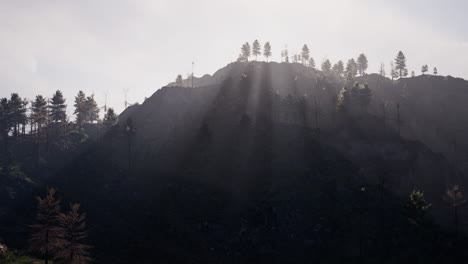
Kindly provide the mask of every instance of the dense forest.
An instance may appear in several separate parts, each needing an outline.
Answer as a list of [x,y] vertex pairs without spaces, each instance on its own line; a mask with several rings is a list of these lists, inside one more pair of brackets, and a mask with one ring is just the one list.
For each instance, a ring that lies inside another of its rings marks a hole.
[[46,263],[285,263],[437,263],[460,262],[468,257],[466,229],[468,224],[463,186],[467,186],[468,122],[467,118],[468,80],[438,75],[437,67],[428,75],[429,66],[423,64],[420,76],[408,70],[404,53],[399,51],[390,66],[389,75],[382,63],[379,73],[368,73],[368,60],[365,54],[332,64],[327,58],[318,68],[307,45],[291,57],[287,48],[281,50],[281,62],[270,61],[273,45],[256,41],[243,44],[238,59],[213,74],[200,77],[178,75],[175,81],[159,89],[142,103],[129,106],[119,114],[105,104],[101,109],[92,96],[79,90],[71,108],[60,90],[49,98],[39,95],[30,101],[15,93],[0,101],[1,156],[0,163],[0,263],[25,263],[42,260]]

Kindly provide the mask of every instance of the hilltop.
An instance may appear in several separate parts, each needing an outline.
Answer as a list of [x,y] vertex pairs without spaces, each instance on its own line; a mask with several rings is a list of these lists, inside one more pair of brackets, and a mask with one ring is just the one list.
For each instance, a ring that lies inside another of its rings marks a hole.
[[[169,86],[158,90],[142,104],[131,108],[121,114],[119,124],[108,132],[100,142],[58,174],[51,182],[89,208],[90,221],[103,228],[98,231],[100,237],[119,235],[131,239],[121,246],[133,254],[147,256],[140,248],[151,248],[158,258],[174,258],[176,253],[182,262],[199,252],[202,260],[222,260],[238,254],[234,262],[253,260],[244,256],[252,256],[261,262],[275,258],[277,250],[286,250],[281,257],[291,257],[295,252],[340,239],[341,235],[325,233],[331,228],[344,228],[358,220],[354,207],[360,198],[360,190],[368,190],[367,199],[384,195],[388,214],[398,215],[412,189],[421,189],[432,204],[432,214],[438,222],[445,225],[451,222],[449,209],[441,198],[448,186],[467,182],[459,170],[443,155],[428,147],[435,143],[418,136],[414,128],[426,129],[424,123],[409,123],[419,121],[410,114],[438,117],[426,112],[427,108],[409,108],[409,104],[418,99],[412,90],[433,82],[433,89],[440,89],[453,83],[460,86],[452,89],[463,89],[467,82],[445,77],[425,76],[394,81],[374,74],[356,78],[356,82],[369,84],[373,97],[365,111],[358,107],[347,114],[339,107],[341,90],[349,84],[344,78],[323,73],[298,64],[253,62],[231,64],[207,77],[194,88]],[[339,241],[343,251],[357,252],[351,241]],[[387,228],[397,232],[399,220],[393,219]],[[377,209],[369,209],[369,219],[378,218]],[[127,215],[109,227],[109,219],[118,216]],[[396,119],[396,104],[400,105],[400,124]],[[256,232],[262,232],[261,240],[255,241]],[[377,208],[383,204],[371,203],[370,208]],[[134,226],[128,234],[123,226]],[[252,248],[248,250],[240,246],[246,243]],[[321,225],[323,230],[309,233]],[[340,218],[348,214],[349,222]],[[131,247],[138,241],[144,245]],[[308,224],[296,225],[295,220]],[[146,238],[149,229],[152,239]],[[275,244],[281,238],[285,243]],[[172,245],[162,248],[159,244]]]
[[[89,214],[88,224],[92,227],[91,242],[98,249],[95,253],[97,260],[103,263],[147,262],[156,259],[169,262],[297,262],[313,259],[330,262],[355,259],[360,253],[359,242],[365,240],[365,250],[404,259],[415,257],[434,245],[427,242],[435,240],[442,255],[427,255],[426,261],[445,261],[452,248],[447,246],[449,234],[439,228],[451,230],[451,209],[441,199],[447,187],[453,184],[467,185],[462,168],[450,158],[450,143],[436,133],[454,133],[458,119],[443,118],[448,113],[461,117],[466,107],[457,99],[468,95],[467,81],[449,77],[423,76],[393,80],[375,74],[363,75],[351,80],[294,63],[235,62],[194,82],[194,88],[169,85],[158,90],[140,105],[133,105],[120,114],[118,123],[91,142],[68,163],[43,180],[42,185],[57,186],[66,200],[79,201]],[[430,213],[435,222],[414,227],[405,208],[410,192],[415,189],[421,190],[432,205]],[[24,204],[15,208],[26,217],[32,204]],[[418,241],[414,251],[406,251],[409,241]],[[365,234],[357,232],[364,223],[368,226]],[[377,260],[377,254],[369,256],[369,260]],[[417,232],[424,232],[428,237],[420,237]],[[384,244],[372,242],[377,238]]]

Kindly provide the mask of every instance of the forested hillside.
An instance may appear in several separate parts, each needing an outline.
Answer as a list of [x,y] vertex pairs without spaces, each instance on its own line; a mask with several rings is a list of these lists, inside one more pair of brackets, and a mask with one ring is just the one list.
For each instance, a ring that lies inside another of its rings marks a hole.
[[[349,72],[326,66],[318,71],[309,63],[246,62],[241,60],[194,81],[180,80],[158,90],[141,104],[130,106],[117,117],[109,108],[103,122],[96,122],[98,109],[92,97],[79,92],[75,102],[76,122],[67,121],[61,107],[66,103],[55,94],[46,113],[41,97],[35,99],[31,113],[31,133],[26,133],[22,119],[8,118],[11,125],[2,136],[4,151],[2,212],[3,240],[17,248],[26,248],[30,225],[34,220],[35,195],[44,193],[45,186],[54,186],[64,201],[81,202],[81,209],[86,211],[92,255],[98,263],[163,262],[281,263],[315,261],[338,263],[358,261],[371,263],[385,259],[389,263],[401,263],[409,259],[423,263],[439,263],[464,257],[464,251],[458,250],[467,245],[463,230],[467,224],[464,215],[453,214],[465,206],[457,200],[462,193],[458,186],[466,186],[464,161],[463,116],[466,110],[462,98],[468,95],[468,82],[448,77],[425,75],[391,80],[381,75]],[[17,94],[4,102],[4,109],[14,106]],[[72,205],[69,217],[80,215]]]

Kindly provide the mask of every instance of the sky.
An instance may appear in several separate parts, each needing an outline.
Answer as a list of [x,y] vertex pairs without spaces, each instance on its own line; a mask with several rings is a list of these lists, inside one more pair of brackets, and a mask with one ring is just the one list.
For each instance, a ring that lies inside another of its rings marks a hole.
[[464,0],[321,0],[232,0],[55,0],[0,0],[0,97],[9,97],[13,91],[31,100],[38,93],[48,98],[57,90],[61,90],[67,98],[68,110],[72,111],[74,97],[80,89],[87,94],[94,94],[98,104],[103,105],[106,97],[108,105],[120,112],[124,107],[125,90],[130,103],[140,102],[168,83],[175,80],[178,73],[185,76],[191,72],[192,62],[195,61],[195,76],[210,74],[237,59],[242,44],[258,39],[262,45],[266,40],[272,44],[273,60],[280,61],[280,50],[287,46],[290,55],[299,53],[303,44],[307,44],[317,65],[329,58],[333,64],[340,59],[345,61],[362,53],[367,55],[369,62],[369,72],[378,72],[381,63],[385,63],[388,73],[389,65],[399,50],[403,51],[407,58],[408,69],[419,74],[422,65],[428,64],[430,69],[437,67],[440,74],[468,79],[468,17],[464,14],[468,8],[468,1]]

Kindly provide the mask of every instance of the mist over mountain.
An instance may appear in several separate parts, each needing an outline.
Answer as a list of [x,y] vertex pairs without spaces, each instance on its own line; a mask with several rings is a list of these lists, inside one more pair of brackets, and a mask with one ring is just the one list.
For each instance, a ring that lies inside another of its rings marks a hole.
[[[424,263],[436,263],[460,258],[463,254],[450,245],[450,234],[453,230],[452,210],[442,198],[451,185],[466,186],[464,155],[466,148],[464,113],[468,110],[463,102],[468,93],[468,81],[450,77],[426,75],[392,80],[377,74],[365,74],[353,79],[317,70],[298,63],[254,62],[234,62],[210,75],[192,80],[184,80],[182,87],[172,83],[158,90],[141,104],[128,107],[120,116],[116,125],[100,131],[65,160],[59,161],[54,157],[63,156],[64,150],[54,150],[47,167],[30,172],[41,186],[56,186],[66,201],[79,201],[87,211],[91,242],[95,247],[94,255],[99,263],[151,262],[156,259],[165,262],[295,263],[311,260],[330,262],[358,259],[374,260],[392,258],[397,261],[414,258],[431,247],[437,246],[438,253],[425,254]],[[14,238],[28,233],[24,226],[32,210],[31,187],[25,187],[31,191],[16,189],[19,198],[5,197],[4,210],[24,217],[22,221],[3,220],[10,233],[3,236],[13,245],[22,245],[24,240]],[[412,213],[406,202],[412,190],[421,190],[431,207],[427,216]],[[461,230],[467,225],[463,213],[457,220]],[[19,160],[28,157],[27,153],[17,151]],[[88,133],[97,130],[88,126]],[[9,184],[7,188],[19,188]]]
[[[378,74],[347,75],[327,68],[320,70],[300,63],[237,61],[201,78],[180,79],[158,90],[142,103],[130,106],[117,117],[109,108],[103,123],[94,123],[90,114],[79,117],[76,123],[52,122],[46,127],[38,127],[30,135],[21,132],[19,124],[10,136],[2,136],[4,146],[1,189],[2,237],[11,247],[25,248],[35,210],[34,196],[44,194],[44,186],[54,186],[63,201],[80,203],[86,213],[91,254],[97,263],[161,262],[170,263],[302,263],[309,261],[332,263],[351,261],[401,263],[418,259],[424,263],[438,263],[466,258],[463,248],[468,243],[464,231],[468,225],[463,201],[454,207],[446,199],[449,190],[460,196],[459,186],[466,186],[467,118],[468,81],[448,76],[424,75],[391,79]],[[75,102],[95,111],[93,98],[79,93]]]
[[270,1],[250,0],[223,0],[59,1],[5,0],[0,5],[0,264],[42,264],[213,263],[240,264],[309,263],[410,264],[467,263],[468,256],[468,208],[466,188],[468,184],[468,74],[468,25],[466,0],[431,1],[311,0]]

